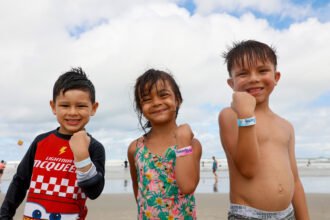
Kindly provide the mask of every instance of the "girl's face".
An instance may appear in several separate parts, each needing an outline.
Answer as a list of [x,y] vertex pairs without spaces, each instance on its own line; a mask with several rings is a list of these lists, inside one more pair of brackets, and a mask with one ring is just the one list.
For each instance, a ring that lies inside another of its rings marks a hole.
[[147,84],[145,89],[144,94],[140,94],[140,99],[141,109],[144,116],[151,124],[153,126],[162,124],[166,123],[175,122],[176,118],[176,111],[180,104],[176,99],[175,95],[168,81],[159,80],[152,86],[151,91]]

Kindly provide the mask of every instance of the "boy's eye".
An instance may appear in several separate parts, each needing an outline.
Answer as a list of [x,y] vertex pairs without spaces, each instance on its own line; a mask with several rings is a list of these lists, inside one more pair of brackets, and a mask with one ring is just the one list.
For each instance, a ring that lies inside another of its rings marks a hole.
[[243,76],[247,74],[246,72],[239,72],[235,75],[238,76]]
[[69,107],[69,105],[67,104],[61,104],[58,106],[63,107]]
[[268,72],[268,69],[261,69],[260,72],[263,73]]

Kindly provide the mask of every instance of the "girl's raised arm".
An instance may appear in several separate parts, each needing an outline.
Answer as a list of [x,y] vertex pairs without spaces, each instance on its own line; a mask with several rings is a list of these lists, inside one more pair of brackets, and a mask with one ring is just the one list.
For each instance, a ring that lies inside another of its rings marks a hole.
[[190,194],[194,192],[198,184],[200,176],[200,161],[202,153],[202,148],[200,143],[197,139],[193,138],[193,134],[191,129],[189,125],[185,124],[180,126],[176,129],[175,133],[177,141],[177,154],[175,172],[177,183],[179,188],[182,193],[186,194]]

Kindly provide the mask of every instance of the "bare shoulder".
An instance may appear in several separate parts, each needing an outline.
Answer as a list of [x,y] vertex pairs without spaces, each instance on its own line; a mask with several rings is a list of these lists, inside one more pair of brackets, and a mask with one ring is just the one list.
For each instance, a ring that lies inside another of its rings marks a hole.
[[286,119],[276,114],[275,113],[276,122],[277,120],[281,128],[291,132],[294,132],[294,128],[291,122],[290,122]]
[[234,112],[232,108],[228,107],[223,109],[222,109],[219,114],[218,119],[219,126],[223,126],[225,125],[232,124],[234,120],[235,122],[237,118],[237,116],[235,112]]
[[223,135],[226,133],[230,134],[231,137],[233,133],[234,132],[238,129],[236,127],[237,115],[232,108],[228,107],[226,108],[225,108],[219,113],[218,120],[220,130],[220,134]]
[[223,109],[222,109],[219,114],[219,120],[227,119],[229,117],[236,117],[236,113],[234,112],[232,108],[228,107],[227,107]]
[[128,155],[134,155],[135,151],[136,153],[137,143],[138,139],[137,139],[133,141],[129,144],[128,149]]

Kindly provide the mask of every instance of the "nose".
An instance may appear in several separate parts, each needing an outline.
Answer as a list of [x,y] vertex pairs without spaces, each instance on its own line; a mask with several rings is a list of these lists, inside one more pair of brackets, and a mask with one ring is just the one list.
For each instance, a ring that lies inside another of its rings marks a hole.
[[250,75],[250,81],[253,82],[259,82],[260,78],[259,74],[256,72],[252,72]]
[[160,104],[161,103],[161,99],[160,99],[158,96],[154,97],[152,101],[154,102],[152,102],[154,106],[156,106]]
[[69,112],[69,114],[73,115],[77,113],[77,109],[74,107],[70,107]]

